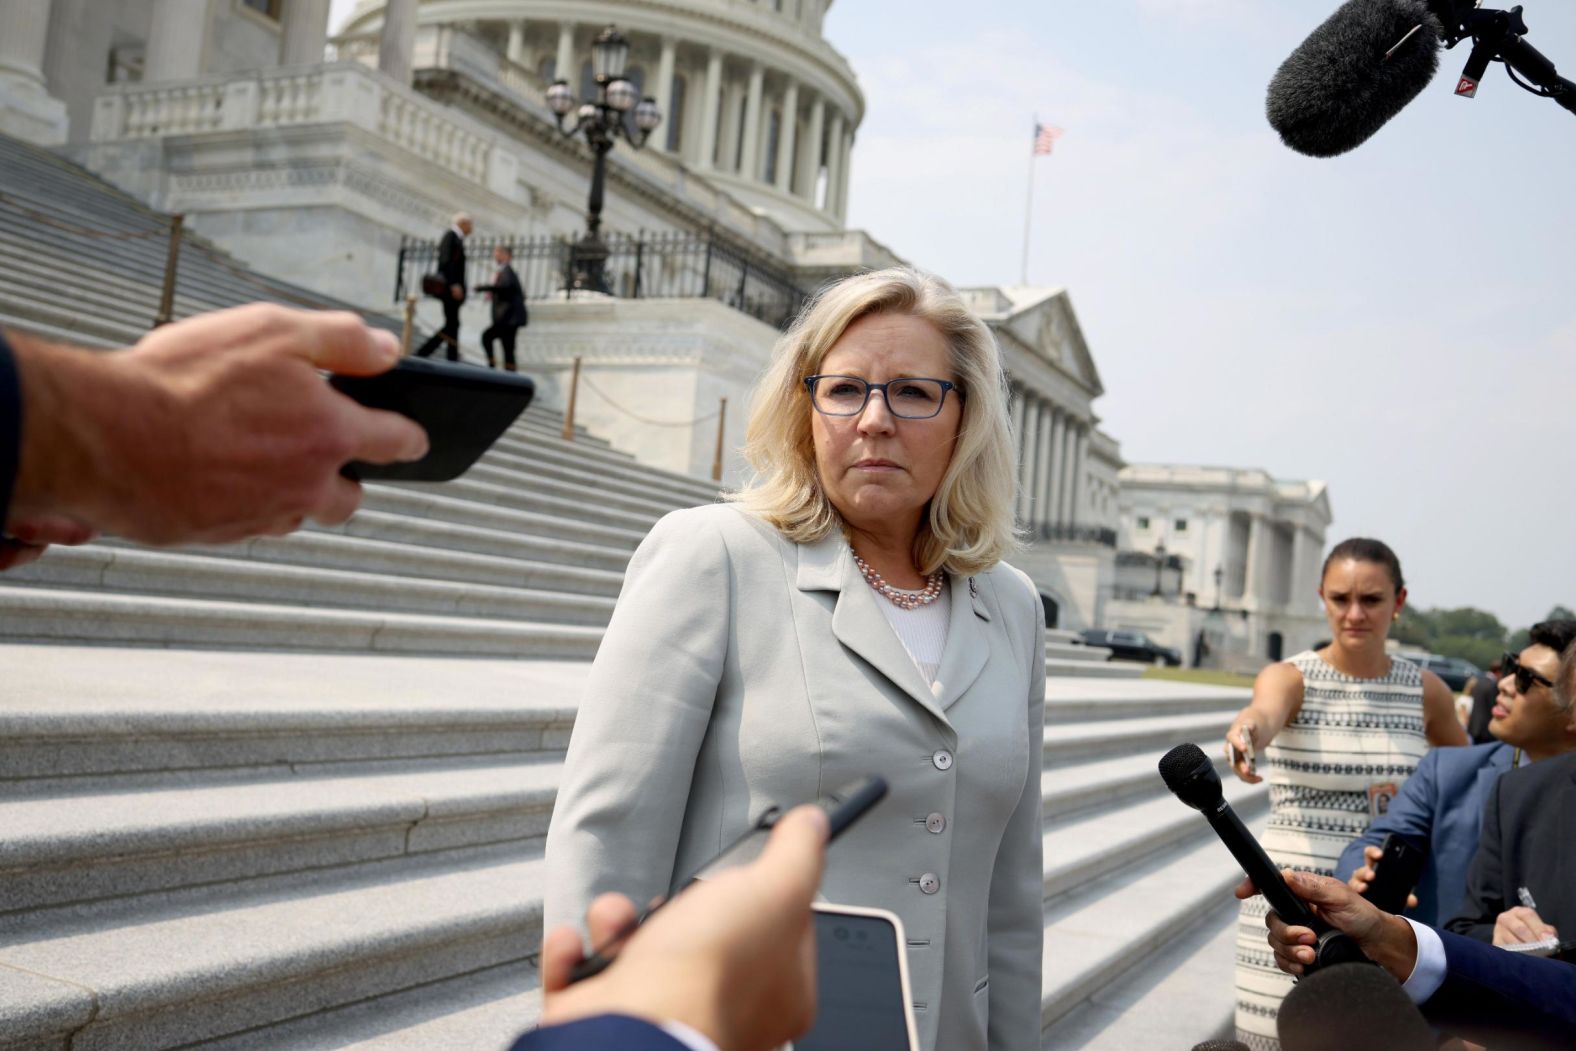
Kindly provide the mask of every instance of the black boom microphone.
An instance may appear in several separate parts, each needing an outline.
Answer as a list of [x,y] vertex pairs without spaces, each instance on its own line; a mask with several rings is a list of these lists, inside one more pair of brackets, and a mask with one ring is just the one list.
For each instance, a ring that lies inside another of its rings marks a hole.
[[1306,973],[1337,963],[1369,962],[1353,940],[1318,918],[1289,890],[1273,862],[1224,799],[1221,782],[1212,762],[1198,746],[1188,743],[1171,748],[1159,762],[1159,772],[1168,789],[1187,805],[1202,812],[1216,833],[1275,912],[1288,924],[1310,928],[1318,935],[1315,963],[1304,967]]
[[1288,147],[1310,156],[1330,158],[1362,144],[1424,89],[1437,71],[1442,27],[1424,0],[1348,0],[1301,44],[1278,69],[1269,85],[1266,108],[1268,120]]

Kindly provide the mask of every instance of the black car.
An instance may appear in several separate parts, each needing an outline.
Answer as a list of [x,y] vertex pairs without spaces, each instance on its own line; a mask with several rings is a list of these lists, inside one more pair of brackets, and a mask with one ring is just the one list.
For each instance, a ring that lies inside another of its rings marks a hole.
[[1430,654],[1405,657],[1425,670],[1434,672],[1449,688],[1458,693],[1464,689],[1467,681],[1474,677],[1482,677],[1485,673],[1474,664],[1464,659]]
[[1123,629],[1112,630],[1098,629],[1087,629],[1080,634],[1087,645],[1104,647],[1112,650],[1111,659],[1131,660],[1155,665],[1180,666],[1182,662],[1181,655],[1174,649],[1162,646],[1154,642],[1143,632]]

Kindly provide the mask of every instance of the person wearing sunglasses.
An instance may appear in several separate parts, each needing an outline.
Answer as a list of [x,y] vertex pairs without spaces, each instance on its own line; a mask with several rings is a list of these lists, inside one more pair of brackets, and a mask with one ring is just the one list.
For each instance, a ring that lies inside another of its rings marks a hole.
[[[1576,625],[1574,620],[1559,620],[1534,626],[1529,647],[1503,658],[1504,675],[1490,728],[1501,740],[1518,746],[1530,769],[1512,769],[1491,786],[1482,813],[1482,826],[1476,852],[1467,871],[1465,894],[1455,916],[1444,925],[1450,931],[1503,946],[1576,936],[1576,764],[1576,757],[1565,756],[1576,749]],[[1576,945],[1562,950],[1576,958]],[[1561,755],[1558,764],[1545,761]]]
[[636,551],[580,701],[546,845],[548,926],[578,922],[597,895],[615,891],[642,902],[667,894],[747,828],[766,806],[814,798],[826,787],[874,773],[889,781],[890,794],[831,849],[822,890],[831,903],[889,909],[904,922],[917,1035],[925,1051],[1036,1051],[1040,1047],[1043,916],[1041,777],[1045,686],[1043,606],[1027,576],[1002,561],[1015,547],[1016,474],[1001,354],[989,329],[947,284],[909,268],[854,275],[823,290],[780,342],[751,402],[745,451],[756,479],[726,502],[674,512],[658,523]]
[[[1569,692],[1562,696],[1553,688],[1562,653],[1576,654],[1576,619],[1544,621],[1532,627],[1530,644],[1518,654],[1505,654],[1500,663],[1502,674],[1489,726],[1494,742],[1458,749],[1437,749],[1426,755],[1386,812],[1346,847],[1334,874],[1362,893],[1374,878],[1382,842],[1393,832],[1427,855],[1415,892],[1415,903],[1405,915],[1436,927],[1454,915],[1466,892],[1468,868],[1478,848],[1482,813],[1494,786],[1507,771],[1576,749],[1576,715]],[[1516,901],[1512,887],[1512,901],[1517,909],[1527,908]],[[1524,916],[1517,914],[1508,918],[1507,924]]]

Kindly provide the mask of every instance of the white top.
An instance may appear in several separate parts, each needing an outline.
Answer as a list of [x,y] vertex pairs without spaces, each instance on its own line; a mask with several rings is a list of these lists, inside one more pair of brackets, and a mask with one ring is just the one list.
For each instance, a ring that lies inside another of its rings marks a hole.
[[[876,598],[898,637],[928,683],[934,685],[947,638],[951,606],[950,583],[945,581],[938,596],[933,602],[910,610],[900,607],[878,593]],[[903,594],[920,595],[924,590],[894,589]]]

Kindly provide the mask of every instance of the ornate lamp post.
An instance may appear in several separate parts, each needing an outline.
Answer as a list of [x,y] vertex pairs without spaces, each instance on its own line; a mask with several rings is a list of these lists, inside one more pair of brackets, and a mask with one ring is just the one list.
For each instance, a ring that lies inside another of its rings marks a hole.
[[1214,608],[1218,612],[1221,608],[1221,591],[1223,576],[1223,567],[1219,563],[1213,573],[1216,592]]
[[1156,570],[1156,582],[1150,597],[1162,597],[1162,574],[1166,550],[1163,540],[1157,542],[1155,550]]
[[[610,24],[593,41],[592,67],[597,90],[596,101],[578,102],[565,78],[554,81],[545,95],[560,132],[569,137],[582,134],[593,152],[594,164],[588,204],[586,235],[572,248],[572,288],[608,292],[604,268],[610,251],[599,235],[604,198],[606,156],[620,136],[635,150],[643,147],[652,131],[660,125],[663,115],[653,97],[640,98],[634,85],[624,77],[629,51],[629,41]],[[633,109],[635,130],[631,131],[625,116]],[[574,126],[566,126],[565,119],[572,112],[576,113]]]

